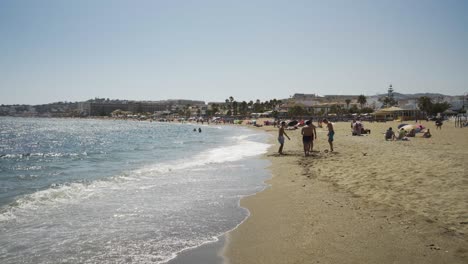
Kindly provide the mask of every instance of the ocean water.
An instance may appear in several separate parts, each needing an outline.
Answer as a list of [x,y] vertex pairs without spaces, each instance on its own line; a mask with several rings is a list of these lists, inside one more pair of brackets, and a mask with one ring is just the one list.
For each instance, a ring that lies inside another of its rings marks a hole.
[[[234,228],[248,216],[248,211],[239,206],[239,201],[243,196],[250,195],[265,188],[264,180],[271,176],[266,169],[269,163],[260,157],[269,147],[266,134],[240,127],[107,120],[10,118],[0,117],[0,263],[163,263],[175,257],[178,252],[217,240],[217,237]],[[201,127],[202,133],[192,130]]]

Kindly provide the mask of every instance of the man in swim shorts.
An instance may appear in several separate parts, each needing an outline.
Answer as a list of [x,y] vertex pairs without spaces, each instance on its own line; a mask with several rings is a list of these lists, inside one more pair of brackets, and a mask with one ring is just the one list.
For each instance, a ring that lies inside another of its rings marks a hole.
[[284,141],[285,141],[284,136],[285,136],[290,140],[289,136],[285,133],[285,130],[286,122],[282,121],[284,122],[281,122],[281,126],[279,130],[278,140],[280,144],[280,146],[278,152],[281,156],[283,154],[282,149],[283,151]]
[[326,119],[325,120],[324,118],[323,123],[327,125],[328,131],[328,135],[327,133],[328,139],[328,140],[330,147],[330,151],[333,152],[333,148],[334,132],[333,124]]
[[313,144],[314,128],[310,120],[306,122],[306,126],[303,127],[301,131],[303,138],[304,155],[307,156],[309,155],[311,150],[311,146],[309,145]]

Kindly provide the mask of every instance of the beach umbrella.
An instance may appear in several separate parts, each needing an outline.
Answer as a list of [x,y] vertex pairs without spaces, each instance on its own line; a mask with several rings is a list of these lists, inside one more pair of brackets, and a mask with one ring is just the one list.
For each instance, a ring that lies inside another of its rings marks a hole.
[[415,128],[417,133],[422,132],[423,129],[424,131],[425,127],[425,126],[419,124],[414,126],[417,128]]
[[407,131],[411,131],[411,130],[416,128],[412,125],[406,125],[399,128],[400,130],[401,128]]
[[411,131],[413,128],[415,132],[416,130],[416,133],[418,133],[424,130],[425,128],[426,130],[426,127],[422,125],[417,124],[415,125],[408,125],[402,126],[403,129],[407,131]]
[[288,126],[294,126],[298,124],[298,121],[296,120],[290,122],[289,121]]
[[422,131],[422,130],[426,128],[422,125],[416,124],[418,125],[408,125],[402,126],[403,129],[409,132],[410,131],[414,129],[416,133],[418,133]]

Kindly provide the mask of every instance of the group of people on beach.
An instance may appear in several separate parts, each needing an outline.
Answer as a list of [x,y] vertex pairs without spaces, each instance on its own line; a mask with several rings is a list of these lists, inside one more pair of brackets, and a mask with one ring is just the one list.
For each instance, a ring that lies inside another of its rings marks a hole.
[[359,119],[357,120],[353,119],[351,123],[352,135],[355,136],[360,136],[363,134],[370,134],[371,132],[371,130],[369,129],[365,129],[363,123]]
[[[303,144],[304,152],[304,156],[309,156],[313,149],[313,141],[317,139],[316,127],[313,125],[312,120],[305,121],[305,126],[302,127],[301,132]],[[278,141],[280,145],[278,152],[281,155],[283,155],[283,149],[286,136],[290,141],[290,138],[285,131],[286,123],[284,120],[280,125],[278,137]],[[330,151],[333,152],[333,147],[334,133],[335,135],[333,124],[326,119],[323,119],[323,123],[327,125],[328,132],[327,136],[328,138],[328,142],[330,146]]]
[[[389,127],[385,134],[385,139],[386,141],[391,140],[401,140],[405,141],[409,140],[409,137],[414,137],[416,136],[416,132],[413,128],[411,131],[407,132],[404,128],[400,128],[400,129],[397,136],[395,133],[392,129],[392,127]],[[422,137],[425,138],[429,138],[432,136],[430,132],[430,129],[428,129],[423,133]]]

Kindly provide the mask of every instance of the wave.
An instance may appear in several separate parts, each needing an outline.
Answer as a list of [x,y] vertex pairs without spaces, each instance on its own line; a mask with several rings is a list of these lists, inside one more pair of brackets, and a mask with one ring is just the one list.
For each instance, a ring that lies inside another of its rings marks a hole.
[[36,157],[54,157],[52,158],[61,157],[69,157],[88,156],[87,152],[77,153],[58,153],[54,152],[48,153],[42,153],[38,152],[40,153],[27,153],[7,154],[0,154],[0,158],[5,159],[18,159]]
[[269,144],[248,140],[252,135],[235,137],[235,143],[231,145],[214,148],[198,154],[190,158],[185,158],[163,163],[155,164],[129,172],[123,173],[107,179],[88,182],[79,182],[64,184],[52,184],[47,189],[23,196],[19,198],[14,202],[0,209],[0,222],[8,221],[16,218],[17,213],[32,210],[37,210],[44,206],[51,206],[63,203],[69,204],[78,203],[83,200],[101,194],[101,190],[118,190],[125,189],[125,183],[130,182],[137,182],[146,179],[154,179],[161,175],[171,172],[203,168],[210,164],[220,164],[228,162],[234,162],[264,154],[270,146]]

